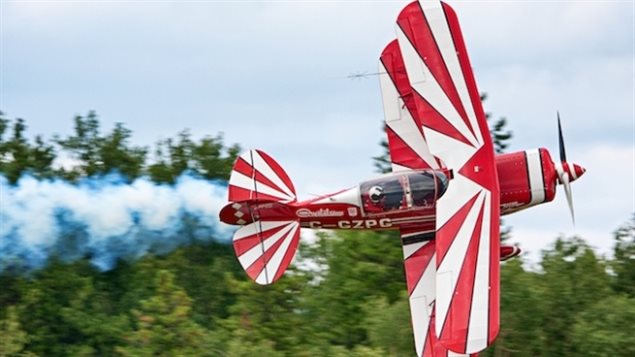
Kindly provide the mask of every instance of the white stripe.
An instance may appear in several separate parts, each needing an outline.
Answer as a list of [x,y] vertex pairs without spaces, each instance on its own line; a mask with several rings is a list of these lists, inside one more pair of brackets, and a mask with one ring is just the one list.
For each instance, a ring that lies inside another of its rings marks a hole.
[[572,165],[574,164],[568,164],[567,162],[568,172],[569,172],[571,177],[572,177],[571,181],[573,181],[577,179],[578,177],[574,166]]
[[436,286],[437,290],[436,317],[436,330],[437,336],[441,334],[449,309],[450,303],[454,297],[453,295],[471,238],[473,233],[483,200],[485,195],[481,192],[471,208],[447,252],[437,268],[437,277]]
[[434,0],[420,0],[420,4],[430,27],[443,59],[457,91],[461,102],[466,113],[469,121],[479,143],[483,143],[483,139],[469,94],[463,72],[462,72],[456,49],[452,37],[447,20],[440,1]]
[[[386,75],[380,77],[380,81],[383,101],[384,102],[385,122],[404,142],[415,153],[430,167],[434,169],[439,168],[436,161],[430,152],[424,137],[418,127],[418,124],[405,105],[390,77]],[[388,72],[380,61],[380,73]],[[397,116],[399,120],[392,118]]]
[[399,26],[397,26],[397,34],[406,69],[412,89],[418,93],[444,118],[453,126],[474,146],[479,146],[479,143],[472,134],[463,120],[441,87],[425,64],[421,59],[415,49]]
[[267,263],[262,271],[256,280],[257,283],[262,284],[268,284],[272,282],[279,268],[283,258],[287,252],[292,241],[294,237],[297,232],[299,224],[298,222],[294,222],[288,226],[292,229],[287,230],[284,238],[284,242],[280,245],[272,257]]
[[[296,196],[293,192],[283,181],[267,163],[256,150],[252,150],[253,154],[254,161],[253,166],[262,174],[281,189],[293,200]],[[261,181],[257,183],[262,184]]]
[[391,164],[392,168],[392,172],[393,172],[410,171],[414,169],[408,167],[397,164],[393,162]]
[[439,229],[441,227],[461,209],[466,203],[483,189],[482,187],[462,175],[457,174],[449,183],[447,190],[441,198],[437,201],[436,218],[436,228]]
[[247,237],[252,236],[262,230],[261,232],[265,232],[270,230],[281,226],[290,223],[290,221],[257,221],[242,227],[237,230],[234,234],[233,240],[236,241]]
[[247,269],[270,248],[279,240],[286,235],[293,226],[294,225],[290,224],[289,225],[265,240],[260,244],[255,245],[255,246],[240,256],[238,258],[241,264],[245,270]]
[[403,102],[400,100],[400,96],[391,79],[386,68],[380,60],[379,62],[378,69],[378,73],[381,73],[380,78],[380,87],[382,96],[382,100],[384,112],[384,118],[386,123],[394,121],[398,121],[402,119],[402,114],[404,110],[402,107]]
[[[404,260],[408,259],[410,256],[416,252],[425,245],[431,241],[422,241],[424,242],[419,242],[411,244],[406,245],[402,245],[402,248],[404,256]],[[402,238],[404,237],[403,235]]]
[[[485,192],[484,212],[481,227],[480,242],[478,248],[476,268],[473,285],[474,283],[470,312],[467,340],[466,353],[475,353],[487,347],[488,338],[489,304],[489,295],[490,289],[489,285],[490,269],[490,227],[491,205],[491,192]],[[496,236],[491,238],[497,239]]]
[[410,308],[416,352],[418,356],[422,356],[427,337],[429,330],[430,319],[433,309],[433,304],[435,297],[435,255],[433,255],[409,299]]
[[531,200],[530,205],[532,205],[544,202],[545,198],[545,192],[543,174],[542,170],[540,154],[538,149],[533,149],[531,150],[526,150],[527,160],[527,169],[529,177],[528,176],[532,196]]
[[254,180],[250,177],[248,177],[240,172],[234,171],[231,176],[229,184],[238,187],[254,192],[254,188],[256,187],[258,193],[261,193],[276,197],[284,201],[292,201],[294,197],[289,196],[282,192],[260,182],[257,182],[257,186],[254,186]]
[[333,195],[318,199],[313,202],[314,204],[331,203],[345,203],[360,207],[362,206],[360,189],[358,185],[342,191]]
[[428,144],[433,154],[441,159],[448,168],[458,169],[462,168],[467,161],[473,156],[480,147],[475,148],[453,138],[443,133],[424,126],[424,132],[426,136]]

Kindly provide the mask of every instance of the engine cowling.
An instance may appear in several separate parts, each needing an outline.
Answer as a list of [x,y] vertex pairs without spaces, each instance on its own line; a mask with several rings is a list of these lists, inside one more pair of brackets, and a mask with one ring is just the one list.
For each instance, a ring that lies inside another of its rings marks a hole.
[[556,185],[558,181],[558,176],[549,151],[544,148],[534,149],[499,155],[496,158],[497,169],[499,178],[500,192],[501,214],[508,214],[542,203],[552,201],[555,197]]

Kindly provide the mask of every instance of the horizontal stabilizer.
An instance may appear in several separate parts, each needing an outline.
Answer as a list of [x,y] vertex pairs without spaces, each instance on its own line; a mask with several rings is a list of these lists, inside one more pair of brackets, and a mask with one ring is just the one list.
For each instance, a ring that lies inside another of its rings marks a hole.
[[271,284],[279,279],[292,261],[298,246],[300,234],[300,225],[298,221],[257,221],[241,227],[234,233],[233,244],[236,255],[241,265],[249,277],[257,283],[263,285]]

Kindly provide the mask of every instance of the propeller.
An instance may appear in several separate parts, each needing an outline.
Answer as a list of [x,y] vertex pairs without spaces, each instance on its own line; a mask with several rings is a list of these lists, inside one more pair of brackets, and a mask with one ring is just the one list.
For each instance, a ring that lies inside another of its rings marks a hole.
[[566,158],[566,154],[563,136],[559,111],[557,113],[559,148],[560,160],[561,162],[554,165],[558,176],[559,182],[563,185],[565,192],[573,224],[575,225],[575,217],[573,203],[571,186],[570,183],[585,173],[585,169],[576,164],[568,164]]

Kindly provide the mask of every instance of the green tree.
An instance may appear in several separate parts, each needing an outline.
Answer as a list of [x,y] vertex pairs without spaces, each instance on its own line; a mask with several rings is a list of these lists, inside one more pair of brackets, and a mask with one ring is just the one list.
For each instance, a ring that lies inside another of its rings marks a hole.
[[614,234],[615,238],[614,257],[611,263],[611,267],[615,275],[614,284],[614,289],[618,292],[627,294],[631,297],[635,297],[635,215],[633,215],[630,220],[617,229]]
[[66,351],[83,344],[81,340],[83,335],[77,330],[77,326],[70,322],[61,315],[65,308],[71,307],[71,301],[77,300],[77,292],[85,288],[95,274],[94,269],[85,261],[71,264],[65,263],[52,259],[45,269],[35,272],[31,278],[22,285],[21,299],[18,305],[22,326],[29,334],[28,350],[43,356],[56,356],[65,355]]
[[121,343],[124,336],[130,332],[131,328],[129,319],[125,314],[119,313],[116,307],[112,306],[113,300],[110,295],[99,290],[95,287],[93,279],[84,278],[80,287],[76,290],[75,294],[69,302],[69,306],[61,308],[60,317],[75,333],[76,343],[67,347],[66,353],[76,356],[112,355],[116,345]]
[[542,326],[544,317],[541,312],[540,288],[539,288],[541,276],[537,272],[526,271],[523,267],[523,259],[519,257],[506,262],[501,265],[501,321],[499,334],[494,345],[479,355],[488,356],[506,356],[510,355],[527,356],[536,356],[543,355],[542,350],[543,341]]
[[25,347],[28,342],[28,334],[22,330],[18,315],[17,310],[13,305],[6,308],[4,319],[0,319],[0,345],[0,357],[25,356],[30,356],[34,354],[25,351]]
[[131,311],[135,319],[136,328],[128,336],[124,337],[125,344],[115,349],[118,353],[125,356],[200,356],[209,355],[209,347],[211,339],[209,332],[199,325],[192,321],[190,316],[192,301],[185,291],[175,283],[174,274],[166,270],[159,270],[156,275],[155,284],[156,294],[148,299],[141,301],[140,309]]
[[14,121],[12,127],[12,136],[5,140],[4,135],[11,123],[8,119],[4,118],[2,112],[0,112],[0,172],[7,178],[10,183],[16,183],[19,178],[27,172],[39,178],[48,178],[52,177],[54,172],[52,166],[56,156],[53,146],[45,143],[41,136],[36,136],[34,146],[29,142],[25,134],[27,127],[23,119],[19,118]]
[[229,147],[224,147],[222,134],[215,137],[206,136],[198,142],[192,140],[190,132],[186,130],[179,133],[176,139],[170,138],[158,142],[155,151],[155,162],[148,167],[148,173],[155,182],[174,183],[179,176],[185,172],[191,172],[207,179],[228,179],[233,165],[241,150],[237,144]]
[[405,289],[394,303],[390,304],[385,297],[379,297],[373,300],[368,303],[364,312],[366,319],[364,323],[368,330],[368,336],[371,347],[382,350],[382,356],[401,356],[414,355],[414,339],[412,333],[408,295]]
[[143,172],[147,148],[130,146],[131,131],[121,123],[117,123],[112,131],[104,137],[100,132],[100,123],[95,112],[91,111],[84,117],[77,115],[75,119],[74,134],[65,138],[56,137],[55,140],[62,149],[70,153],[73,158],[78,161],[78,165],[64,173],[67,178],[72,179],[85,176],[103,175],[116,171],[120,173],[130,180],[140,176]]
[[610,297],[597,301],[578,315],[572,328],[572,343],[576,346],[579,355],[598,356],[635,356],[635,344],[633,344],[633,332],[635,328],[635,299],[622,295]]
[[302,251],[302,255],[324,268],[316,273],[314,280],[320,282],[307,290],[307,317],[313,326],[315,335],[331,344],[340,345],[350,349],[359,344],[366,344],[368,340],[368,332],[364,323],[365,318],[366,305],[377,298],[384,297],[392,305],[406,288],[403,270],[401,245],[393,232],[380,233],[369,231],[342,231],[335,234],[329,234],[317,240],[316,245]]
[[[262,286],[257,284],[250,280],[238,279],[230,274],[226,276],[225,282],[236,296],[236,301],[230,308],[231,315],[222,322],[222,327],[226,330],[229,337],[227,344],[231,355],[241,356],[252,350],[252,346],[259,346],[271,352],[273,356],[283,352],[294,355],[301,351],[295,350],[311,343],[310,332],[311,324],[304,320],[302,299],[306,292],[306,277],[291,266],[284,277],[272,285]],[[244,275],[243,271],[238,275]]]
[[572,329],[578,314],[596,302],[605,300],[611,293],[609,276],[606,271],[606,264],[597,258],[594,252],[582,239],[575,237],[570,239],[559,238],[551,249],[544,251],[541,264],[543,272],[539,279],[540,289],[538,297],[542,301],[540,314],[542,318],[542,330],[544,334],[542,355],[572,355],[582,352],[577,347],[572,337]]

